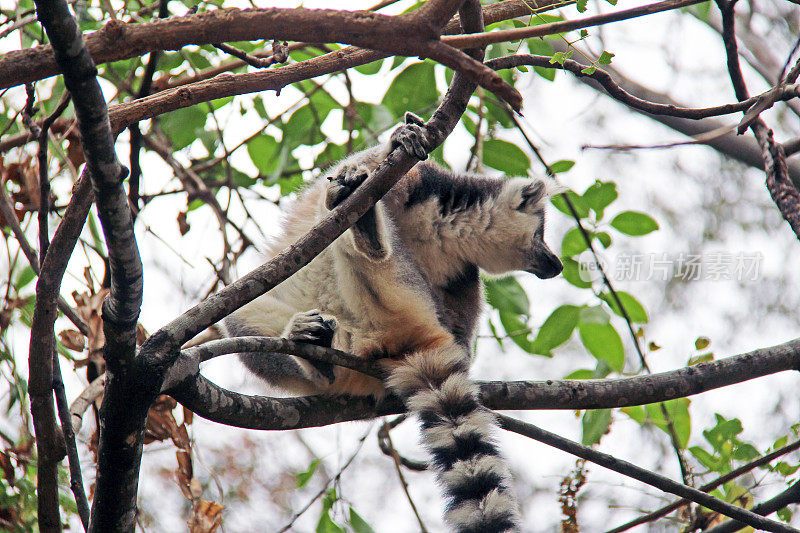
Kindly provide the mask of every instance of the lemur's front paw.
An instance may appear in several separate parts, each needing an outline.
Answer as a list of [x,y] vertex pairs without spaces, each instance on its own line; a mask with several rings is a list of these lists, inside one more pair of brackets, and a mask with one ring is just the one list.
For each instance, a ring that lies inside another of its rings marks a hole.
[[423,160],[427,159],[430,146],[427,140],[425,127],[423,120],[412,113],[407,112],[405,116],[406,124],[398,127],[392,134],[390,141],[393,148],[399,146],[403,148],[410,156]]
[[337,206],[349,196],[360,184],[364,182],[369,175],[369,169],[362,165],[344,165],[336,176],[328,177],[330,183],[328,187],[326,198],[326,206],[330,211]]
[[[286,328],[284,337],[292,341],[303,342],[329,348],[331,347],[337,323],[333,317],[322,315],[319,310],[312,310],[295,314]],[[320,377],[324,378],[329,385],[335,378],[332,364],[324,362],[307,361],[321,376],[308,376],[311,381],[318,382]]]

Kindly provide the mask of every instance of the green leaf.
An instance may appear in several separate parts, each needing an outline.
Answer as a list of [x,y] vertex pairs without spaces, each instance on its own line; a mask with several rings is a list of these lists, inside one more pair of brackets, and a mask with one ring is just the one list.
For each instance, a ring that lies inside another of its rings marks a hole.
[[[368,136],[366,140],[369,145],[377,142],[377,138],[371,137],[372,133],[368,130],[381,131],[390,128],[396,121],[390,110],[382,105],[375,105],[357,101],[356,106],[357,113],[360,120],[356,121],[357,126],[361,131],[366,125],[367,131],[363,132]],[[347,129],[346,122],[341,127]],[[343,120],[347,119],[343,113]]]
[[777,515],[780,520],[790,524],[793,516],[793,511],[789,507],[785,507],[777,511]]
[[315,472],[321,461],[321,459],[317,458],[312,461],[306,471],[296,474],[296,487],[300,488],[304,487],[308,483]]
[[582,68],[580,72],[587,75],[591,75],[595,73],[596,71],[596,67],[592,66]]
[[212,109],[216,111],[228,104],[232,102],[235,99],[231,96],[227,97],[215,99],[210,102]]
[[561,246],[561,256],[566,257],[573,257],[588,249],[588,247],[582,233],[579,228],[574,227],[565,234]]
[[204,129],[208,115],[197,106],[183,108],[160,116],[160,126],[170,140],[173,150],[180,150],[188,146],[198,138]]
[[[646,310],[642,305],[635,297],[628,293],[623,291],[615,291],[624,309],[627,313],[632,322],[639,323],[648,323],[648,316]],[[624,314],[619,307],[615,298],[608,292],[604,292],[600,294],[600,298],[607,303],[614,313],[624,318]]]
[[[672,423],[677,439],[681,449],[685,449],[691,435],[691,418],[689,410],[690,401],[684,397],[679,399],[671,400],[663,403]],[[665,419],[662,430],[668,432]]]
[[307,145],[312,145],[317,144],[325,140],[320,130],[324,117],[313,104],[307,104],[293,112],[289,119],[283,126],[283,142],[292,148],[302,144]]
[[569,171],[575,164],[575,162],[571,160],[560,160],[555,162],[550,165],[550,169],[554,174],[563,173]]
[[285,196],[300,189],[303,184],[302,174],[298,173],[290,177],[284,178],[280,178],[276,181],[280,188],[281,195]]
[[599,443],[602,437],[608,430],[611,423],[611,409],[596,409],[592,410],[587,410],[584,414],[582,420],[582,445],[589,446]]
[[688,362],[687,361],[687,366],[693,366],[705,362],[714,361],[714,354],[711,352],[706,352],[708,353],[701,354],[690,358]]
[[367,75],[371,75],[375,74],[379,72],[383,63],[383,60],[379,60],[373,62],[358,66],[354,67],[356,71],[362,74]]
[[13,284],[14,288],[18,291],[29,284],[35,277],[35,273],[31,267],[32,266],[27,266],[21,270],[17,276]]
[[354,533],[375,533],[374,529],[359,515],[356,512],[351,506],[349,512],[349,523]]
[[647,417],[645,410],[643,406],[632,406],[623,408],[620,410],[640,425],[644,423]]
[[599,240],[603,247],[607,249],[612,243],[611,236],[606,232],[598,232],[593,236],[598,240]]
[[598,220],[602,219],[605,208],[609,206],[618,197],[618,193],[616,189],[616,184],[612,182],[605,182],[597,181],[585,191],[582,196],[591,209],[596,213]]
[[615,54],[608,52],[604,50],[601,54],[598,59],[598,63],[601,65],[608,65],[611,63],[612,59],[615,55]]
[[724,469],[727,465],[726,461],[715,457],[704,449],[698,446],[688,447],[690,452],[702,465],[712,471],[718,472]]
[[571,284],[579,288],[586,289],[591,288],[592,284],[590,280],[584,279],[581,274],[580,266],[574,259],[562,257],[563,268],[562,277],[568,281]]
[[615,216],[610,225],[625,235],[638,236],[645,235],[659,228],[658,224],[648,215],[640,212],[630,211],[626,211]]
[[274,137],[261,134],[247,142],[247,151],[252,161],[262,176],[268,176],[276,170],[279,161],[278,154],[280,148],[280,144]]
[[597,305],[598,306],[583,306],[580,310],[579,321],[586,323],[590,323],[604,325],[609,323],[610,317],[606,311],[601,306]]
[[591,369],[578,369],[564,376],[564,380],[582,380],[591,379],[595,377],[595,372]]
[[703,431],[704,437],[712,446],[716,451],[722,451],[725,444],[732,441],[737,435],[743,431],[740,419],[734,418],[729,420],[718,414],[715,414],[717,422],[713,428]]
[[703,2],[695,5],[694,8],[699,19],[704,21],[708,20],[708,17],[710,13],[711,6],[711,2],[709,1],[707,2]]
[[484,102],[488,117],[495,121],[496,121],[506,128],[511,128],[515,126],[504,107],[501,107],[492,100],[487,98]]
[[[732,458],[738,461],[747,462],[752,461],[761,456],[761,455],[755,447],[748,443],[741,443],[735,447],[732,454]],[[788,468],[783,472],[779,471],[784,477],[792,474],[798,469],[798,465],[792,467],[786,464]]]
[[623,370],[625,361],[624,348],[620,337],[613,325],[609,324],[601,324],[581,321],[578,326],[579,334],[583,344],[590,353],[598,359],[606,361],[613,370],[620,372]]
[[695,341],[695,348],[698,350],[702,350],[706,348],[710,345],[711,340],[707,337],[700,336],[702,337],[698,337]]
[[573,191],[570,190],[565,193],[559,194],[551,197],[551,203],[560,211],[569,216],[573,216],[564,198],[565,195],[573,205],[579,217],[584,218],[588,217],[589,213],[589,205],[582,197]]
[[789,436],[785,435],[776,440],[773,444],[771,448],[771,450],[776,450],[783,447],[787,445],[788,441],[788,437]]
[[418,62],[410,65],[394,78],[381,103],[392,112],[395,117],[402,117],[407,110],[422,110],[434,105],[439,98],[434,75],[434,64],[430,62]]
[[316,528],[316,533],[346,533],[346,530],[334,522],[331,518],[329,514],[326,509],[321,515]]
[[[551,45],[547,41],[540,37],[529,39],[526,41],[530,52],[532,54],[552,57],[554,51]],[[548,68],[535,66],[534,71],[542,77],[550,81],[554,80],[556,76],[557,70],[553,68]]]
[[585,12],[587,8],[588,0],[578,0],[576,3],[576,7],[579,13],[581,13]]
[[581,307],[570,305],[562,305],[554,310],[548,317],[540,328],[536,337],[533,342],[533,348],[534,352],[544,355],[549,355],[551,350],[567,341],[577,325]]
[[[512,341],[525,351],[529,353],[534,353],[532,344],[529,338],[530,330],[523,316],[507,311],[499,311],[499,317],[502,325],[507,334]],[[550,356],[550,354],[541,354],[543,355]]]
[[498,139],[491,139],[483,142],[483,164],[501,171],[510,176],[526,176],[530,167],[530,160],[523,150],[510,142]]
[[490,306],[501,311],[506,311],[517,314],[528,315],[530,305],[527,295],[522,287],[516,279],[512,276],[507,276],[500,278],[484,278],[484,282],[487,300]]

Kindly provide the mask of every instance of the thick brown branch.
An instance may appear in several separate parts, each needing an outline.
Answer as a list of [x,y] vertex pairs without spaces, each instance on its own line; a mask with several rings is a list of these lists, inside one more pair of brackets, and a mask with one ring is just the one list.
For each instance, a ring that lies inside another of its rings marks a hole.
[[[389,54],[361,49],[353,46],[298,63],[260,72],[237,74],[227,74],[208,80],[206,76],[213,76],[242,65],[230,65],[230,69],[213,67],[195,83],[181,83],[177,88],[163,91],[135,101],[110,106],[109,114],[114,132],[120,132],[135,122],[151,118],[178,109],[224,97],[268,90],[278,91],[291,83],[365,64],[385,58]],[[486,24],[493,23],[529,14],[534,11],[525,0],[507,0],[483,8]],[[19,134],[6,139],[0,142],[0,153],[22,145],[35,139],[28,134]],[[536,12],[544,11],[562,3],[555,0],[539,2]],[[443,30],[448,33],[456,32],[461,18],[455,17]],[[55,126],[68,127],[67,121],[62,125],[57,121]]]
[[[139,24],[110,21],[102,28],[86,37],[86,47],[97,64],[117,61],[159,50],[176,50],[191,44],[199,45],[226,42],[277,39],[289,41],[332,42],[343,42],[371,47],[397,33],[412,35],[419,41],[439,38],[437,32],[428,25],[409,17],[393,17],[365,11],[316,10],[303,8],[289,9],[274,8],[258,9],[240,9],[230,8],[157,20]],[[58,71],[51,46],[44,45],[25,50],[13,51],[0,58],[0,89],[55,75]]]
[[[421,11],[393,17],[367,11],[352,11],[267,8],[263,9],[225,9],[133,25],[114,21],[87,37],[87,46],[97,63],[114,61],[155,51],[177,49],[190,44],[213,44],[223,42],[256,40],[267,38],[288,41],[339,42],[382,51],[394,55],[429,57],[465,74],[487,90],[495,93],[518,111],[522,100],[517,90],[492,71],[459,51],[438,42],[441,26],[436,24],[447,17],[458,2],[448,1]],[[0,89],[54,74],[49,46],[42,46],[26,51],[11,52],[0,59]],[[402,35],[415,37],[412,39],[398,38]],[[424,16],[429,12],[435,16],[429,19]]]
[[[663,373],[626,378],[601,380],[568,380],[489,382],[481,382],[481,403],[492,409],[506,410],[575,409],[613,408],[647,404],[685,397],[756,378],[800,367],[800,338],[780,345]],[[366,398],[316,396],[299,398],[275,398],[242,395],[222,389],[197,374],[197,362],[191,358],[181,358],[169,380],[173,387],[169,393],[199,415],[224,424],[263,430],[293,429],[405,412],[398,398],[388,397],[379,402]],[[325,355],[327,349],[317,349],[314,361]],[[308,357],[300,351],[292,351],[299,357]],[[286,419],[286,413],[292,413],[291,419]]]

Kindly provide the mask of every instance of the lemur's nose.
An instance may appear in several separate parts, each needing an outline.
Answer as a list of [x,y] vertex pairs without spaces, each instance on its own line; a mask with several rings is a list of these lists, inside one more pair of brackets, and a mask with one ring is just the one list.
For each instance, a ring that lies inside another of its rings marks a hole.
[[561,273],[563,269],[563,265],[557,256],[542,242],[535,250],[533,260],[533,265],[527,271],[534,274],[541,279],[548,279],[556,276]]

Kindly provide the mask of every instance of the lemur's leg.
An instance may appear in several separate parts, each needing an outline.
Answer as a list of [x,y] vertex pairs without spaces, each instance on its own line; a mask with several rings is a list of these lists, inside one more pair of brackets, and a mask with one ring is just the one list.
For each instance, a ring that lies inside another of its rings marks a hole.
[[[390,151],[397,146],[401,147],[411,156],[423,160],[427,158],[427,145],[424,133],[424,122],[411,113],[406,113],[406,124],[399,127],[393,132],[388,146],[380,147],[376,150],[369,150],[358,155],[347,159],[338,167],[336,175],[328,178],[331,182],[328,188],[326,199],[326,208],[333,209],[352,193],[370,174]],[[386,259],[392,251],[381,204],[377,204],[365,213],[351,228],[352,235],[356,249],[371,259],[377,261]]]
[[387,383],[392,390],[403,398],[408,408],[417,415],[420,421],[422,443],[433,456],[432,464],[449,501],[444,519],[458,532],[506,532],[519,531],[519,515],[518,506],[512,490],[510,473],[492,435],[496,425],[495,416],[479,403],[479,388],[468,376],[469,355],[466,349],[453,342],[436,348],[421,350],[396,363]]
[[[248,369],[269,384],[287,391],[300,394],[310,394],[317,393],[327,388],[334,379],[333,369],[330,364],[305,361],[292,355],[269,352],[240,353],[240,358]],[[309,343],[327,347],[331,346],[337,321],[329,317],[324,317],[316,310],[293,314],[280,336],[290,340]],[[265,333],[255,329],[233,315],[223,321],[226,336],[231,337],[261,335]]]

